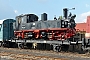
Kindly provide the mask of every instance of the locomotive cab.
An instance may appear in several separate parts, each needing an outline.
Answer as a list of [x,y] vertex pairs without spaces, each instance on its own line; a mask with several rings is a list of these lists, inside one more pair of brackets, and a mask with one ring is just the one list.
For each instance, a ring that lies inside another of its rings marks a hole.
[[[20,15],[16,17],[16,30],[20,30],[22,28],[23,24],[24,22],[24,24],[27,23],[38,21],[38,16],[37,16],[34,14],[27,14],[23,15]],[[25,28],[24,26],[23,28]]]
[[38,21],[38,16],[37,16],[34,14],[24,14],[26,15],[21,15],[16,17],[16,19],[18,22],[18,23],[22,22],[20,23],[28,23]]

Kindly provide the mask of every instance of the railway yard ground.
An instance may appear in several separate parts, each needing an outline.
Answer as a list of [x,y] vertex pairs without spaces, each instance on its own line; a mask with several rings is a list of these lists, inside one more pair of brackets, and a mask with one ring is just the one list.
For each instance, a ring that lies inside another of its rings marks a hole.
[[56,52],[52,51],[40,50],[35,50],[25,49],[11,48],[6,48],[0,47],[0,60],[90,60],[90,53],[81,54],[70,52]]

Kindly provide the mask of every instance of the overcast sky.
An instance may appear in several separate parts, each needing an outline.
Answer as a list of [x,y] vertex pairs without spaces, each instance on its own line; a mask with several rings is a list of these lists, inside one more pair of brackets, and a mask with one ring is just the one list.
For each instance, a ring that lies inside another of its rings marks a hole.
[[34,13],[39,16],[40,19],[40,15],[44,12],[46,12],[48,15],[49,16],[48,19],[52,20],[50,19],[54,19],[53,18],[56,14],[57,17],[61,15],[62,15],[62,9],[65,7],[70,8],[75,7],[76,9],[72,11],[71,12],[77,15],[76,22],[86,22],[86,18],[89,14],[90,16],[90,7],[89,3],[90,5],[90,0],[0,0],[0,19],[13,18],[14,18],[18,15],[21,14],[30,13]]

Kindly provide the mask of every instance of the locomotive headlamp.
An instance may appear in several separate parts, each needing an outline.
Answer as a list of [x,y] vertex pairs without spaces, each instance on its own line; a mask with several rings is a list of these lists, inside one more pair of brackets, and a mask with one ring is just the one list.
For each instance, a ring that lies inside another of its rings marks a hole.
[[75,19],[76,15],[74,14],[71,18],[71,19]]

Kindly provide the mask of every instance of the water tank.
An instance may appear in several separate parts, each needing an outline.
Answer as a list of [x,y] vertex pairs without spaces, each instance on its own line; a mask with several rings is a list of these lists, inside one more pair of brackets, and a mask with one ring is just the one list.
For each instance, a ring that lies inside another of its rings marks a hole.
[[43,21],[47,21],[47,15],[48,14],[44,13],[42,14],[41,15],[41,20]]

